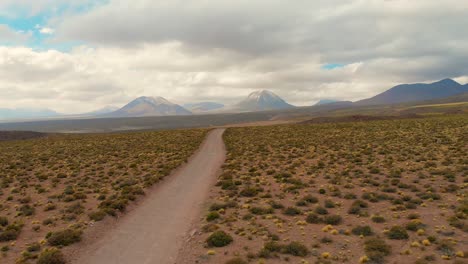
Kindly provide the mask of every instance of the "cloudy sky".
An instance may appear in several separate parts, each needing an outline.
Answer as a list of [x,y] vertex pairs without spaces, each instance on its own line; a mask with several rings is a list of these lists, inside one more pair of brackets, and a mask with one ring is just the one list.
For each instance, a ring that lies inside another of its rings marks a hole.
[[0,0],[0,108],[48,108],[65,113],[85,112],[109,105],[120,106],[141,95],[162,96],[179,103],[203,101],[233,102],[257,89],[270,89],[295,105],[310,105],[322,98],[357,100],[377,94],[398,83],[428,82],[450,77],[463,83],[468,81],[468,1],[452,0],[197,0]]

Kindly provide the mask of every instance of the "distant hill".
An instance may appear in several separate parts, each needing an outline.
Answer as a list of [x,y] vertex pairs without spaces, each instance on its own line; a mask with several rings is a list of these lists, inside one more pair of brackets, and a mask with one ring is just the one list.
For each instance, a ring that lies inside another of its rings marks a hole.
[[147,97],[143,96],[136,99],[132,101],[123,107],[118,110],[104,115],[104,116],[109,117],[132,117],[155,116],[168,116],[187,115],[191,115],[192,113],[186,109],[179,105],[173,103],[167,100],[162,97]]
[[428,100],[447,97],[461,93],[468,92],[468,85],[462,85],[450,79],[446,79],[429,84],[420,83],[412,84],[404,84],[396,86],[386,91],[371,98],[362,100],[355,103],[357,105],[370,105],[393,104]]
[[213,102],[202,102],[198,103],[192,103],[184,104],[183,107],[189,110],[194,113],[199,113],[204,112],[221,109],[222,108],[224,107],[224,104],[217,103]]
[[323,99],[319,100],[316,104],[313,105],[315,106],[324,105],[334,103],[339,102],[338,100],[328,99]]
[[0,120],[22,119],[43,118],[60,116],[60,114],[52,110],[48,109],[12,109],[0,108]]
[[89,112],[81,114],[79,115],[82,116],[92,116],[106,114],[116,111],[120,108],[119,107],[113,106],[105,106],[105,107]]
[[295,106],[289,104],[277,95],[270,91],[264,90],[259,90],[261,91],[256,91],[252,93],[245,99],[238,103],[233,106],[226,108],[226,110],[237,112],[248,112],[259,111],[274,110],[294,108]]

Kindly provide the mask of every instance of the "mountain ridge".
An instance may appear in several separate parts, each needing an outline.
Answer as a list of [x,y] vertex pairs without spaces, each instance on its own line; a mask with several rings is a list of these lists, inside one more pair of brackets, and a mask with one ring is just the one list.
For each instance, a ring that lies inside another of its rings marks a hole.
[[392,104],[403,103],[408,102],[429,100],[434,99],[447,97],[468,92],[468,84],[462,85],[455,81],[447,78],[433,83],[424,83],[402,84],[393,87],[383,92],[372,97],[355,102],[356,105],[369,105]]

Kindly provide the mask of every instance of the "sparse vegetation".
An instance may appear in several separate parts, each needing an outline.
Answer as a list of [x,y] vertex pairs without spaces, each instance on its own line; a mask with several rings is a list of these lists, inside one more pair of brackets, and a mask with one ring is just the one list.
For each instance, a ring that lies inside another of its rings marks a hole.
[[[229,231],[235,243],[227,245],[223,254],[210,255],[208,263],[223,263],[230,258],[241,258],[253,263],[262,263],[263,259],[269,259],[276,263],[323,263],[392,263],[392,257],[402,254],[406,264],[421,260],[442,263],[444,258],[461,259],[456,253],[462,254],[466,229],[467,210],[466,185],[468,181],[467,144],[468,119],[466,115],[454,115],[426,118],[359,122],[229,128],[224,136],[228,152],[228,157],[217,185],[212,192],[214,204],[221,205],[231,202],[236,204],[230,207],[220,206],[213,209],[222,217],[214,222],[217,229]],[[198,240],[199,246],[212,233],[214,229],[208,229]],[[286,245],[292,246],[288,252],[302,252],[297,254],[287,253]],[[299,241],[303,247],[298,247],[290,241]],[[199,248],[200,256],[206,249]]]
[[37,264],[65,264],[66,262],[65,258],[61,251],[59,249],[55,248],[49,248],[45,250],[39,255],[37,262]]
[[[0,141],[0,247],[4,253],[0,263],[29,263],[37,259],[38,263],[63,263],[63,257],[60,251],[50,248],[67,246],[80,240],[81,233],[90,221],[100,221],[109,216],[116,216],[124,212],[128,205],[145,194],[145,189],[155,184],[184,162],[199,146],[206,134],[206,129],[151,132],[139,132],[116,134],[56,135],[18,141]],[[37,249],[37,241],[45,241],[40,255]]]
[[209,247],[223,247],[229,245],[231,242],[232,244],[233,239],[230,235],[223,231],[219,230],[220,231],[216,231],[209,236],[206,241]]

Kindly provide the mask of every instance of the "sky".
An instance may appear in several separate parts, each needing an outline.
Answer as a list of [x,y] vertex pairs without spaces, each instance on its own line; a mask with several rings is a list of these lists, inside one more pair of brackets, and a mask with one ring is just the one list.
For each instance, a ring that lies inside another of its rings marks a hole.
[[373,96],[399,83],[429,82],[451,77],[462,83],[468,82],[468,35],[465,31],[468,24],[468,1],[452,0],[240,0],[172,0],[168,1],[146,0],[0,0],[0,108],[48,108],[63,113],[77,113],[91,111],[108,105],[121,106],[139,96],[162,96],[177,103],[212,101],[230,104],[258,89],[269,89],[294,105],[311,105],[321,99],[357,100]]

